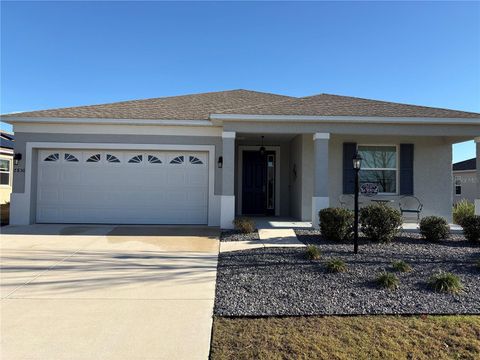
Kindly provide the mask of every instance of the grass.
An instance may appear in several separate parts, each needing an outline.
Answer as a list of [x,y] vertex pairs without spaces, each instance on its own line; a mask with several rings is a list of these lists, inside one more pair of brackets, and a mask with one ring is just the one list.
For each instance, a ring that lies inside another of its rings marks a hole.
[[392,263],[392,267],[395,271],[402,272],[408,272],[412,271],[412,267],[406,262],[402,260],[398,260],[400,261],[395,261]]
[[336,258],[334,259],[332,259],[326,262],[326,266],[329,272],[336,273],[345,272],[349,269],[348,268],[346,264],[343,260]]
[[480,359],[480,316],[438,316],[416,317],[378,316],[331,317],[247,318],[226,318],[216,317],[214,321],[211,360],[228,359],[336,359],[340,360],[355,359],[473,359]]
[[456,275],[451,273],[446,272],[446,273],[442,272],[434,275],[429,279],[429,284],[432,289],[438,292],[449,293],[459,293],[463,288],[460,278]]
[[0,222],[2,226],[4,225],[8,225],[9,223],[9,217],[10,203],[0,204]]
[[316,260],[320,259],[321,255],[321,253],[318,247],[313,245],[308,245],[306,248],[306,255],[307,259],[312,260]]
[[398,288],[399,282],[399,280],[397,276],[392,273],[384,272],[383,272],[377,277],[376,281],[377,283],[380,287],[392,290]]

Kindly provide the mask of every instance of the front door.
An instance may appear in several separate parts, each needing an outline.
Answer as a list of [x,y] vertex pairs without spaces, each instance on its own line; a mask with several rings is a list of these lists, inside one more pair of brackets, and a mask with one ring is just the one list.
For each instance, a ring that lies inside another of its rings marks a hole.
[[273,215],[275,207],[274,195],[275,193],[275,156],[274,152],[267,152],[263,155],[258,151],[243,151],[243,168],[242,191],[242,213],[248,215]]

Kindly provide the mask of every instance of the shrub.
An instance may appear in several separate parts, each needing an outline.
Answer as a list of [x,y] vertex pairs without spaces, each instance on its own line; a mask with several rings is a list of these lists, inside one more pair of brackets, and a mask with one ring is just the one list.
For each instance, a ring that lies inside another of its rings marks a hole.
[[384,272],[383,272],[377,277],[376,281],[377,283],[380,287],[392,290],[398,288],[399,282],[399,280],[397,276],[392,273]]
[[332,259],[328,261],[327,260],[326,266],[329,272],[334,273],[346,272],[348,269],[347,265],[346,264],[343,260],[339,259]]
[[442,239],[446,239],[448,237],[450,230],[447,222],[444,218],[436,216],[429,216],[421,219],[420,224],[420,233],[426,240],[431,241],[438,241]]
[[397,234],[402,223],[401,215],[399,211],[385,204],[372,204],[365,207],[360,210],[360,215],[361,231],[369,238],[373,241],[382,242],[390,242],[395,236]]
[[402,260],[398,261],[394,261],[392,264],[392,266],[395,271],[404,272],[410,272],[412,269],[410,265],[406,262]]
[[242,233],[251,233],[255,231],[255,223],[251,218],[245,217],[238,217],[233,220],[233,224],[236,230],[240,231]]
[[322,209],[319,213],[320,225],[320,229],[323,236],[327,239],[335,241],[342,241],[351,239],[353,234],[353,229],[354,217],[353,212],[347,209],[341,208],[328,208]]
[[470,216],[466,216],[462,221],[463,232],[467,240],[476,242],[480,241],[480,216],[478,215],[472,215]]
[[429,281],[429,284],[432,289],[438,292],[449,293],[456,293],[460,292],[463,288],[460,278],[456,275],[451,273],[446,273],[442,272],[432,276]]
[[474,205],[473,203],[466,200],[467,199],[463,199],[453,206],[453,222],[458,225],[463,226],[462,224],[465,217],[474,215]]
[[307,259],[312,260],[316,260],[320,259],[321,253],[318,247],[313,245],[308,245],[306,248],[306,255]]

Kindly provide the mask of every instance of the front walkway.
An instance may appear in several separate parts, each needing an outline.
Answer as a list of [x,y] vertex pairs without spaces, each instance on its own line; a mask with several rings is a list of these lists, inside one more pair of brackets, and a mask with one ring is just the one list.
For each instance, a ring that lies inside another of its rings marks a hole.
[[1,248],[1,359],[208,359],[215,288],[218,247],[218,229],[184,227],[180,228],[149,227],[74,226],[35,225],[26,227],[2,227]]

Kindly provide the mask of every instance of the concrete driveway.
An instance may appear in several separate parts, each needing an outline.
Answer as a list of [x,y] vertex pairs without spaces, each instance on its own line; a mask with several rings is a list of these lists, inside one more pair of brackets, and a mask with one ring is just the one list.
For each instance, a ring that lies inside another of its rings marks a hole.
[[131,226],[80,226],[34,225],[25,227],[5,227],[1,229],[1,331],[0,358],[5,359],[208,359],[214,298],[218,249],[218,229],[189,227]]

